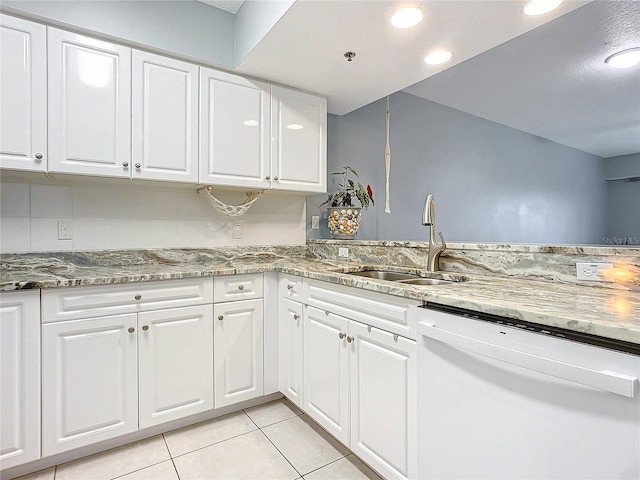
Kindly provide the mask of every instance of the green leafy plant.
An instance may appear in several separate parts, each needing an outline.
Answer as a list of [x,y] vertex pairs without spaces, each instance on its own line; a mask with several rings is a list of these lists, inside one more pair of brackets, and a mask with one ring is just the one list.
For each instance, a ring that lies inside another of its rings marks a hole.
[[366,190],[361,183],[353,180],[349,176],[359,177],[356,170],[349,166],[343,166],[343,172],[335,172],[331,175],[342,175],[342,182],[338,184],[340,190],[336,193],[331,193],[327,194],[327,198],[320,206],[330,204],[331,207],[338,207],[342,206],[349,207],[355,207],[353,201],[358,200],[362,208],[366,210],[370,204],[374,205],[373,193],[370,185],[366,185]]

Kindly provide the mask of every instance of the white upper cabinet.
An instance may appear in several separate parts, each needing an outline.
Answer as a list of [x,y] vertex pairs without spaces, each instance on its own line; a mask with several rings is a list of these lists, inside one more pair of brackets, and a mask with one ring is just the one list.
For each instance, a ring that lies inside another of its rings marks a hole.
[[0,168],[41,171],[46,171],[47,152],[46,57],[46,26],[4,15],[0,15]]
[[200,68],[200,183],[265,189],[270,187],[269,156],[270,134],[270,85],[260,82],[206,68]]
[[158,55],[135,50],[132,53],[132,178],[198,183],[198,66]]
[[0,168],[84,175],[204,184],[264,190],[268,189],[321,194],[327,189],[327,102],[324,98],[182,61],[0,14],[0,85],[1,91]]
[[49,27],[48,32],[49,99],[49,172],[56,172],[117,177],[130,177],[131,147],[131,49],[126,47],[60,30]]
[[327,184],[326,134],[327,122],[327,104],[324,98],[272,85],[271,123],[272,131],[271,161],[272,189],[314,192],[325,192]]

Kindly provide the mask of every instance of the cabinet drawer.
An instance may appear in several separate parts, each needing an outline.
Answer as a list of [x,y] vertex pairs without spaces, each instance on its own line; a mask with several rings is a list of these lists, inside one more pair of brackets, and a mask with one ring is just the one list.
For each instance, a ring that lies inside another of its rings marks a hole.
[[213,303],[213,278],[205,278],[187,279],[113,285],[78,287],[73,287],[43,291],[43,323],[77,319],[91,317],[153,310],[185,306]]
[[221,276],[214,277],[214,299],[215,303],[263,298],[263,273],[257,274],[237,275]]
[[416,319],[415,306],[420,305],[420,301],[344,286],[309,279],[308,298],[306,303],[324,310],[356,320],[375,327],[416,340]]
[[301,277],[285,274],[279,274],[278,279],[278,298],[285,298],[303,303],[308,299],[308,284]]

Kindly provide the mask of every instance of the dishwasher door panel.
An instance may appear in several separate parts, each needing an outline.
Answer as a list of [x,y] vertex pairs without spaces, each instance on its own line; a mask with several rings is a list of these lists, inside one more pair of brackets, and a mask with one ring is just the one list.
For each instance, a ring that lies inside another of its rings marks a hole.
[[[418,478],[425,479],[466,478],[507,479],[562,479],[579,478],[599,479],[640,478],[640,395],[630,398],[498,360],[424,336],[420,336],[418,352],[418,399],[419,461]],[[638,357],[584,345],[578,346],[588,348],[589,368],[597,367],[598,355],[603,354],[606,371],[620,359],[617,371],[637,377],[640,364]],[[546,340],[555,350],[551,357],[563,357],[556,348],[567,341],[543,338],[535,334],[528,334],[536,354],[541,354]],[[461,324],[457,319],[453,329],[459,331],[469,321],[472,329],[496,327],[479,321],[464,319]],[[575,364],[578,357],[572,354],[571,362]],[[473,338],[473,331],[462,332]],[[447,327],[439,320],[439,328]]]

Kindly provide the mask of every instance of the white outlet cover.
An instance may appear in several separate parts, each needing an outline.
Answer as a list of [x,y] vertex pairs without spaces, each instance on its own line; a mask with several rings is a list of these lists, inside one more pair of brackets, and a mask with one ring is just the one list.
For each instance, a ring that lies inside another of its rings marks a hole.
[[58,220],[57,224],[58,230],[58,240],[72,240],[73,236],[72,221],[70,220]]
[[577,279],[580,280],[600,282],[610,282],[613,280],[604,275],[606,271],[613,268],[613,263],[596,262],[591,263],[576,263],[576,271]]
[[233,238],[236,239],[242,239],[242,224],[240,223],[236,223],[233,227]]
[[348,258],[349,253],[349,249],[346,247],[339,247],[338,252],[338,257],[341,257]]

